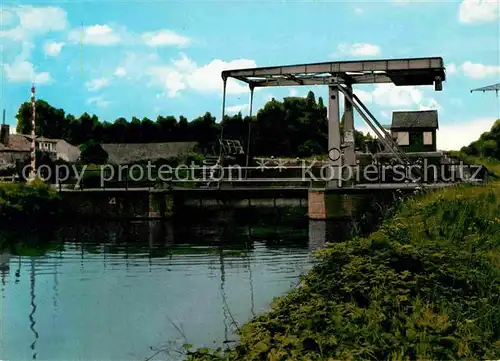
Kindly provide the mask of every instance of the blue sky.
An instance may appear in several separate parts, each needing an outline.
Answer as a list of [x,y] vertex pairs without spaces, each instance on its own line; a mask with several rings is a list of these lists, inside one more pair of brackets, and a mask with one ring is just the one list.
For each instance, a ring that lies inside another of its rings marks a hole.
[[[120,116],[156,119],[157,115],[185,115],[189,120],[208,111],[220,118],[221,109],[221,71],[225,69],[329,61],[387,58],[441,56],[446,63],[448,76],[442,92],[435,92],[433,87],[397,87],[389,85],[357,86],[356,91],[382,123],[390,123],[391,111],[400,110],[438,109],[440,118],[439,147],[443,149],[455,148],[474,140],[500,117],[500,103],[494,93],[470,93],[470,89],[500,82],[500,8],[498,0],[430,1],[399,0],[351,2],[233,1],[60,1],[11,2],[3,0],[2,5],[0,38],[2,49],[1,107],[6,109],[8,123],[15,124],[14,116],[22,102],[29,100],[31,83],[35,80],[37,96],[53,105],[77,116],[86,111],[98,115],[101,120],[113,121]],[[312,89],[319,96],[325,97],[325,87],[260,88],[256,93],[254,103],[257,109],[272,97],[302,96]],[[234,82],[228,88],[227,111],[247,113],[249,93],[244,84]],[[355,126],[364,131],[368,129],[358,116]]]

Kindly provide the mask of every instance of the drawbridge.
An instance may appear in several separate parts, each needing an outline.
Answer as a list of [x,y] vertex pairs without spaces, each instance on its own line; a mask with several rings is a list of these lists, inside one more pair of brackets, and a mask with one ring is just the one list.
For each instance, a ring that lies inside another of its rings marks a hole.
[[[430,57],[428,58],[393,59],[382,60],[331,62],[239,69],[227,70],[222,72],[223,87],[222,120],[225,115],[226,90],[228,79],[232,78],[248,84],[250,92],[249,114],[251,118],[252,113],[254,90],[259,87],[302,86],[312,86],[323,85],[328,87],[328,157],[333,175],[327,187],[341,187],[342,165],[356,166],[356,157],[354,139],[354,110],[358,113],[384,146],[386,151],[391,153],[397,162],[402,165],[411,168],[412,162],[406,153],[398,147],[397,143],[366,106],[353,91],[353,86],[358,85],[389,83],[398,86],[434,86],[435,91],[441,91],[446,77],[444,63],[442,57]],[[340,93],[344,98],[344,134],[342,140],[340,130]],[[246,156],[247,156],[246,166],[249,166],[248,159],[251,131],[251,121],[249,125]],[[411,174],[419,179],[423,176],[419,167],[414,167]],[[221,139],[223,139],[223,127],[221,127]]]

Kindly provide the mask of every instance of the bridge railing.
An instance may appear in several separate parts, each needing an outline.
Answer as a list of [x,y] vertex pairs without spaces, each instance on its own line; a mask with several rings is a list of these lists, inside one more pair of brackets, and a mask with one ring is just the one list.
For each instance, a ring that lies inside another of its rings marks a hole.
[[[77,189],[100,188],[105,189],[126,188],[143,188],[152,189],[164,187],[200,188],[229,187],[297,187],[301,188],[324,184],[329,181],[335,181],[339,178],[333,174],[340,174],[343,186],[358,184],[406,183],[415,181],[405,176],[411,173],[403,168],[396,169],[387,165],[370,165],[347,168],[311,167],[294,166],[284,167],[240,167],[232,166],[219,168],[215,167],[185,167],[172,172],[137,175],[129,172],[111,175],[98,171],[87,171],[79,182],[75,179],[58,182],[56,186],[60,189]],[[480,165],[467,165],[463,166],[448,164],[437,164],[423,171],[425,178],[417,182],[426,184],[435,183],[455,183],[460,182],[483,183],[487,180],[488,170]]]

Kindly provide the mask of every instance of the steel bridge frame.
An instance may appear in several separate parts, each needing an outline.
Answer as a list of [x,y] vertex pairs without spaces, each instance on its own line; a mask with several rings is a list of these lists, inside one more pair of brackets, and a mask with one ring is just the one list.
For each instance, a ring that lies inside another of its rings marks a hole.
[[[328,143],[329,153],[334,150],[341,154],[341,149],[344,149],[344,157],[346,165],[356,165],[354,138],[354,122],[353,107],[357,110],[365,121],[384,144],[388,150],[392,151],[398,160],[407,159],[398,149],[397,145],[386,131],[353,92],[353,84],[364,84],[392,83],[397,86],[413,86],[434,85],[435,91],[441,91],[443,82],[446,78],[444,63],[442,57],[430,57],[426,58],[416,58],[331,62],[226,70],[221,73],[223,84],[222,119],[225,115],[225,108],[227,79],[232,78],[249,84],[250,94],[249,115],[252,116],[253,98],[255,87],[327,85],[329,90],[328,95]],[[340,115],[339,92],[344,94],[344,136],[343,143],[340,134]],[[343,158],[339,157],[329,157],[332,167],[341,167]],[[247,168],[250,141],[247,140]],[[333,181],[331,187],[336,187],[339,183]],[[249,127],[249,139],[251,130],[251,121]]]

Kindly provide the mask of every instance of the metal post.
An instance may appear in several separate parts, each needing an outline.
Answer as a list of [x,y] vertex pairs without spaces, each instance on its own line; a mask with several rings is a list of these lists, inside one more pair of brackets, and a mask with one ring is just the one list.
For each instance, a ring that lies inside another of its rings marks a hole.
[[33,83],[31,90],[32,115],[32,122],[31,139],[32,137],[31,146],[31,170],[28,181],[31,182],[36,178],[36,116],[35,93],[35,86]]
[[[226,91],[227,79],[223,79],[223,93],[222,108],[222,112],[220,124],[221,124],[220,141],[220,155],[219,159],[221,160],[223,151],[222,152],[223,146],[222,142],[223,138],[223,123],[225,115],[225,107],[226,95]],[[222,163],[221,161],[221,165],[222,167]]]
[[331,179],[327,186],[329,188],[336,188],[341,186],[340,181],[340,171],[342,164],[342,159],[340,143],[339,100],[339,91],[337,86],[329,86],[328,109],[328,153],[329,163],[332,170],[333,174],[329,175],[329,179]]
[[[345,151],[345,163],[351,166],[356,166],[355,148],[354,125],[354,119],[353,106],[348,99],[344,96],[344,142],[346,146]],[[352,93],[352,84],[347,84],[348,93]]]
[[[223,130],[224,128],[223,123],[225,115],[225,107],[226,95],[227,79],[223,77],[223,96],[222,109],[222,113],[220,125],[221,125],[220,142],[220,150],[219,161],[219,165],[222,172],[223,162],[223,142],[222,144],[223,138]],[[220,178],[222,179],[218,181],[218,188],[220,189],[221,184],[222,180],[223,177]]]
[[[246,167],[249,167],[249,156],[250,152],[251,134],[252,118],[253,102],[254,88],[251,84],[250,89],[250,97],[249,114],[248,135],[247,143],[246,158]],[[248,169],[245,169],[245,178],[247,178],[247,175]]]

